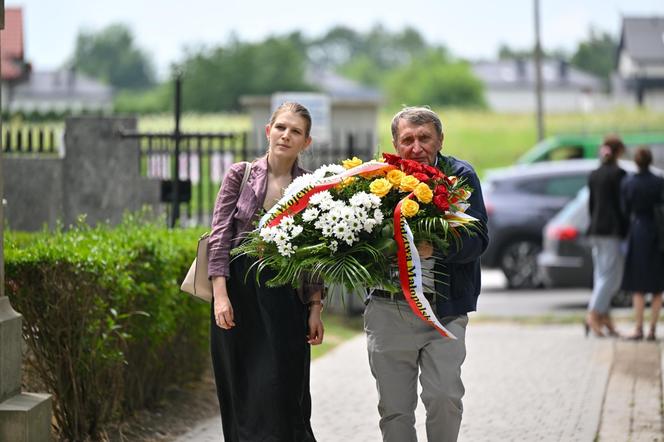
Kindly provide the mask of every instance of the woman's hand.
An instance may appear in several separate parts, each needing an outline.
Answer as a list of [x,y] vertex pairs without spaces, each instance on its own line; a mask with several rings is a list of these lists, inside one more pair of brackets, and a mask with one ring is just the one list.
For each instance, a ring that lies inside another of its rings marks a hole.
[[213,282],[214,310],[214,316],[217,326],[223,329],[228,330],[235,326],[233,309],[232,304],[228,296],[224,277],[214,277]]
[[324,334],[324,328],[323,323],[321,318],[322,304],[311,304],[310,308],[308,320],[308,328],[309,332],[307,335],[307,342],[311,345],[318,345],[322,343]]

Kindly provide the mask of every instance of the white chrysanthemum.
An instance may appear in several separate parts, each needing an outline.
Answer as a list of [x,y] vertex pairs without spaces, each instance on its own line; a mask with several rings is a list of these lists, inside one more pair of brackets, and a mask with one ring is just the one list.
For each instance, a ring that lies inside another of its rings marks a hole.
[[329,191],[325,190],[326,191],[319,192],[311,196],[309,203],[313,205],[320,205],[325,202],[332,201],[332,197]]
[[289,194],[309,185],[313,184],[317,179],[313,174],[304,174],[294,179],[289,186],[285,189],[284,194]]
[[304,211],[302,216],[304,221],[306,222],[310,222],[315,220],[319,217],[320,213],[321,212],[317,209],[313,207],[309,207]]
[[376,209],[375,211],[374,209],[374,218],[378,224],[381,224],[383,222],[384,218],[383,214],[380,210]]
[[290,233],[291,239],[296,237],[302,233],[304,229],[301,225],[295,225],[290,231]]
[[363,226],[364,230],[368,233],[371,233],[377,224],[375,219],[366,219],[368,220],[364,221]]
[[328,245],[329,249],[333,252],[337,252],[338,248],[338,243],[336,240],[332,240]]
[[268,243],[273,242],[275,232],[273,227],[266,227],[266,228],[262,228],[260,231],[260,235],[263,240]]
[[280,229],[280,230],[277,231],[273,237],[274,242],[277,244],[285,243],[286,242],[290,239],[289,236],[286,231]]
[[368,205],[368,201],[367,194],[364,192],[360,192],[355,194],[350,198],[349,202],[351,206],[356,207],[365,207]]
[[322,178],[328,175],[336,175],[341,173],[345,171],[345,169],[342,165],[334,164],[325,165],[320,167],[313,172],[313,175],[317,178]]
[[374,208],[379,208],[381,203],[381,198],[376,195],[372,194],[368,194],[367,193],[370,204],[370,207],[376,209]]
[[293,246],[289,243],[285,243],[287,244],[279,244],[277,245],[278,251],[282,256],[289,257],[293,255],[294,251]]
[[332,227],[334,234],[338,239],[343,240],[345,237],[349,229],[347,224],[344,221],[337,223]]
[[295,224],[294,218],[291,216],[284,216],[281,220],[278,226],[286,230],[291,228],[296,225]]
[[364,210],[359,209],[355,211],[355,220],[362,224],[369,218],[369,214]]
[[345,206],[341,208],[341,218],[347,222],[351,220],[356,218],[356,210],[351,207]]
[[349,229],[350,227],[351,231],[356,232],[362,229],[363,227],[363,223],[359,221],[359,218],[355,218],[348,221]]

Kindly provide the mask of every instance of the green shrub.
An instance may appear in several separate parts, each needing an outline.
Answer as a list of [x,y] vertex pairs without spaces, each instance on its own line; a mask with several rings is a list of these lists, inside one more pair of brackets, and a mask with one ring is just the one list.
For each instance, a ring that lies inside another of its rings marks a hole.
[[179,291],[179,284],[194,257],[199,230],[170,230],[140,217],[127,217],[120,226],[113,228],[105,225],[93,228],[80,225],[68,231],[42,232],[31,237],[6,231],[5,242],[6,290],[15,309],[23,314],[23,332],[29,348],[31,369],[54,396],[54,412],[57,430],[61,438],[71,440],[97,439],[103,424],[158,400],[168,385],[197,378],[206,364],[209,321],[209,306]]

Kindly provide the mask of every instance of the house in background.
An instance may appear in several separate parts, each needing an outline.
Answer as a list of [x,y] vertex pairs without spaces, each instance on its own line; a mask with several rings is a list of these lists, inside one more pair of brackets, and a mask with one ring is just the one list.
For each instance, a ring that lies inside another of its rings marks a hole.
[[113,91],[111,87],[72,69],[63,69],[54,71],[35,71],[30,74],[27,80],[15,86],[13,98],[7,107],[11,112],[64,113],[80,113],[84,112],[103,113],[111,113],[113,106]]
[[315,123],[312,129],[321,130],[322,133],[312,134],[314,140],[321,148],[345,146],[352,144],[360,151],[365,152],[367,158],[373,155],[378,143],[377,127],[379,106],[382,102],[382,96],[380,92],[326,70],[311,68],[306,72],[306,80],[320,92],[314,93],[277,93],[272,96],[262,95],[241,96],[240,102],[245,111],[249,113],[252,124],[252,131],[249,138],[249,144],[263,150],[267,148],[267,143],[264,128],[277,101],[284,101],[281,99],[298,99],[310,108]]
[[616,71],[612,82],[614,93],[617,99],[627,104],[643,106],[658,110],[664,110],[664,17],[625,17],[622,24],[622,28],[618,50]]
[[1,107],[4,112],[47,113],[78,113],[83,112],[106,113],[112,111],[113,91],[111,87],[75,71],[68,69],[49,71],[34,71],[25,59],[24,48],[23,17],[22,8],[5,8],[5,27],[0,33],[2,73],[1,79],[2,95]]
[[19,8],[5,8],[5,27],[0,33],[0,70],[1,74],[0,79],[0,83],[2,90],[2,108],[5,109],[4,103],[12,101],[14,93],[14,88],[28,77],[30,73],[30,64],[24,59],[23,18],[22,10]]
[[[490,109],[497,112],[512,112],[519,113],[536,111],[535,80],[535,72],[534,63],[530,60],[516,59],[518,60],[505,60],[477,62],[471,65],[474,74],[484,83],[486,102]],[[601,79],[573,67],[564,61],[550,60],[542,60],[542,77],[544,105],[547,113],[587,112],[608,106],[608,96],[604,91]]]

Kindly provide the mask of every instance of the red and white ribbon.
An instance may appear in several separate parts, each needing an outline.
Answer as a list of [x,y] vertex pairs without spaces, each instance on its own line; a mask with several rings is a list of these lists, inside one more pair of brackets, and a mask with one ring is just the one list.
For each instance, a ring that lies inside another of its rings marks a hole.
[[401,207],[403,202],[407,199],[413,197],[413,192],[399,202],[396,206],[394,212],[394,238],[397,244],[397,262],[399,270],[399,277],[402,290],[405,298],[415,315],[431,325],[444,337],[452,339],[458,339],[452,333],[443,326],[437,318],[429,302],[423,293],[422,282],[422,271],[420,258],[414,241],[414,237],[410,228],[405,218],[401,213]]

